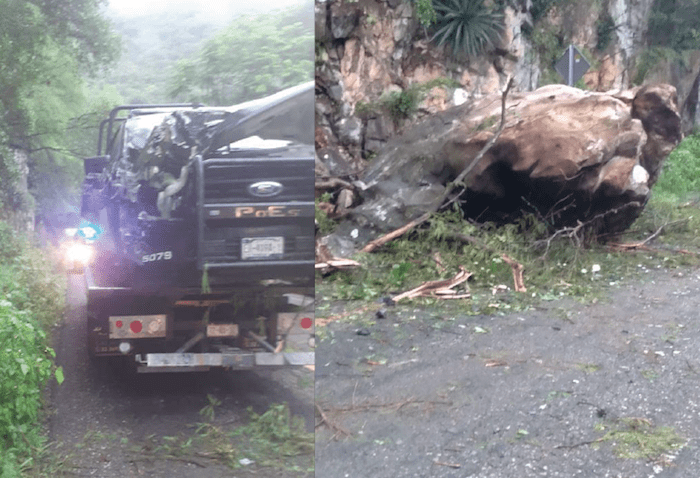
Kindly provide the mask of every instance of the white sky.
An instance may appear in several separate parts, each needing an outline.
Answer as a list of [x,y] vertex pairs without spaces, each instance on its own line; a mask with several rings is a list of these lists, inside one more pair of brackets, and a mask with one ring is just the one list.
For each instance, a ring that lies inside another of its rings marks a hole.
[[167,9],[176,10],[194,11],[212,13],[223,16],[229,16],[237,13],[278,9],[301,3],[303,0],[265,0],[261,2],[250,2],[250,0],[109,0],[108,10],[120,16],[138,16],[144,14],[157,13]]

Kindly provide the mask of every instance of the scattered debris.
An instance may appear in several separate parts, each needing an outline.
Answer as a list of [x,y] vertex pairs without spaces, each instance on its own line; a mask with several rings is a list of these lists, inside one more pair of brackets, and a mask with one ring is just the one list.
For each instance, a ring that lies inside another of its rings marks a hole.
[[457,469],[461,468],[461,464],[453,463],[441,462],[436,459],[432,461],[435,465],[444,466]]
[[362,250],[362,252],[372,252],[379,247],[401,236],[412,229],[426,221],[432,216],[432,212],[428,212],[416,219],[411,221],[405,225],[368,243]]
[[485,367],[493,367],[508,366],[508,362],[501,360],[495,360],[491,359],[493,360],[487,360],[485,364]]
[[327,247],[317,241],[316,246],[316,260],[315,269],[318,270],[325,275],[337,270],[354,268],[362,265],[359,262],[349,259],[333,257]]
[[452,288],[468,280],[473,275],[462,266],[460,266],[460,271],[453,279],[430,281],[426,282],[418,287],[393,297],[393,301],[396,302],[406,298],[412,299],[418,297],[431,297],[443,299],[458,299],[472,297],[469,292],[459,294]]
[[321,420],[314,428],[318,428],[324,425],[324,424],[334,431],[334,435],[330,438],[333,440],[337,439],[339,436],[344,435],[348,437],[353,435],[348,431],[333,421],[329,419],[324,411],[319,404],[316,404],[316,408],[319,413]]
[[436,251],[433,255],[432,257],[436,264],[439,273],[443,273],[446,270],[443,264],[441,255],[440,255],[439,251]]

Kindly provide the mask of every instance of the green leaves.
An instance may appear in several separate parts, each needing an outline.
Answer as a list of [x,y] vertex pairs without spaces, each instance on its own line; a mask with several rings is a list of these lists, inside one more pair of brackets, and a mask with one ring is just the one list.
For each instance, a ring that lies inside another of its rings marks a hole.
[[54,371],[52,361],[56,354],[48,345],[45,331],[61,317],[64,292],[60,286],[61,281],[52,272],[52,265],[46,260],[45,253],[34,250],[4,223],[0,221],[0,464],[0,477],[11,476],[20,466],[21,461],[38,449],[42,441],[37,424],[41,402],[41,391],[53,373],[60,385],[64,379],[63,369],[59,367]]
[[[51,361],[47,356],[42,334],[37,334],[30,315],[17,309],[8,300],[0,300],[0,396],[2,400],[0,407],[0,448],[9,449],[23,443],[37,419],[41,400],[41,389],[51,374]],[[38,439],[38,435],[30,440]]]
[[171,80],[170,93],[181,101],[199,101],[209,104],[225,105],[238,103],[271,94],[281,90],[313,79],[314,59],[314,35],[312,26],[308,21],[311,16],[308,4],[291,10],[241,17],[206,43],[197,57],[178,62]]
[[483,0],[434,0],[433,3],[437,17],[435,32],[432,38],[440,46],[447,44],[451,47],[452,53],[456,56],[476,57],[485,51],[496,46],[501,39],[504,28],[504,17],[502,13],[486,6]]
[[58,384],[61,385],[64,381],[64,376],[62,367],[59,366],[55,371],[55,377]]

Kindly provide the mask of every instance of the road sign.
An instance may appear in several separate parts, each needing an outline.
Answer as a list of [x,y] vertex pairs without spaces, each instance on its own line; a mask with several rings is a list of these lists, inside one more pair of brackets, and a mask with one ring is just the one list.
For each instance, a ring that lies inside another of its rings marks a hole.
[[586,72],[590,68],[590,64],[576,47],[572,45],[570,45],[565,52],[555,64],[555,70],[567,81],[569,86],[573,86]]

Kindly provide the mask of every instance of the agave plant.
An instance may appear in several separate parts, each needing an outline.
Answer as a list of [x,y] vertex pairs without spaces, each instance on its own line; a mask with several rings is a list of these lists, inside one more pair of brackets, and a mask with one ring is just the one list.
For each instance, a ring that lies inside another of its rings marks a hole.
[[449,44],[453,53],[457,55],[464,54],[470,57],[478,56],[486,50],[493,47],[501,40],[504,29],[504,14],[484,5],[484,0],[432,0],[437,18],[435,26],[435,32],[431,39],[437,42],[438,46]]

